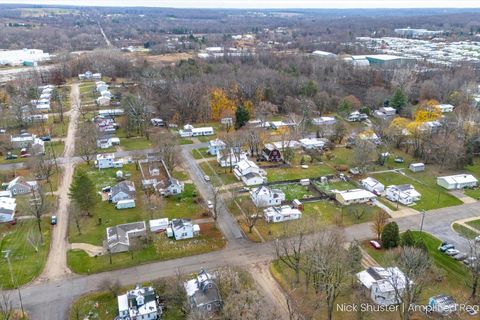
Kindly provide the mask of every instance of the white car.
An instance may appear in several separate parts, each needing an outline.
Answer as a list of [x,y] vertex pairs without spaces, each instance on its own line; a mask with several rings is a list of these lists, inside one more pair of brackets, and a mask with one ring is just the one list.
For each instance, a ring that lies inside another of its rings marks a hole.
[[478,236],[475,237],[475,242],[480,242],[480,235]]
[[207,202],[207,206],[209,209],[213,209],[213,204],[209,199]]
[[450,256],[454,256],[460,253],[460,251],[456,249],[447,249],[445,252],[446,254]]
[[211,180],[209,176],[207,175],[205,175],[204,178],[205,181],[209,182]]

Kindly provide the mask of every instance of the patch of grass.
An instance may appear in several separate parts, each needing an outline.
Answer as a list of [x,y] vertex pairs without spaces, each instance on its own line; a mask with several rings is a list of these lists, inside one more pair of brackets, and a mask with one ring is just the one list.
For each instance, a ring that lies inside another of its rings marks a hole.
[[200,236],[196,238],[192,239],[177,241],[166,238],[166,234],[151,234],[152,240],[141,250],[130,253],[117,253],[112,255],[112,264],[110,264],[108,255],[94,257],[90,257],[82,250],[72,250],[68,251],[67,256],[68,264],[72,271],[81,274],[89,274],[124,268],[155,261],[173,259],[187,256],[200,254],[220,249],[226,244],[220,231],[212,224],[200,224]]
[[182,138],[181,137],[180,142],[181,145],[192,144],[194,143],[193,140],[184,138]]
[[132,137],[130,138],[121,138],[120,147],[125,150],[127,151],[134,150],[138,150],[147,149],[152,147],[152,144],[150,140],[149,140],[145,137]]
[[[38,248],[38,253],[35,249],[29,242],[28,237],[29,233],[38,233],[36,222],[32,220],[19,221],[16,225],[12,226],[8,224],[4,224],[0,225],[0,251],[7,250],[11,250],[10,257],[14,279],[19,286],[26,284],[36,278],[41,272],[45,264],[49,249],[50,241],[50,235],[51,227],[49,223],[49,219],[42,219],[42,232],[44,239],[43,243]],[[15,287],[12,283],[7,261],[4,259],[2,254],[0,261],[0,286],[4,289],[9,289]]]
[[201,200],[196,189],[194,185],[188,182],[185,186],[184,191],[181,195],[172,196],[163,199],[162,210],[162,216],[167,217],[170,219],[177,218],[193,218],[191,219],[201,218],[205,210],[200,203],[201,203]]
[[338,180],[338,181],[329,182],[325,184],[323,184],[317,181],[315,183],[318,188],[323,191],[329,194],[332,193],[333,190],[337,190],[341,191],[353,189],[358,188],[353,184],[351,182]]
[[304,169],[299,166],[297,166],[286,168],[274,168],[266,169],[269,182],[282,181],[288,180],[310,178],[317,178],[335,173],[335,170],[328,166],[319,164],[315,164],[308,167],[308,169]]
[[478,220],[473,220],[466,222],[466,224],[480,231],[480,219],[476,219]]
[[191,150],[191,153],[195,160],[196,159],[209,158],[216,157],[208,153],[208,148],[197,148],[199,149],[195,149]]
[[171,174],[174,178],[183,181],[188,180],[189,178],[188,174],[184,171],[176,170],[174,170]]
[[466,189],[464,190],[464,194],[468,196],[477,200],[480,200],[480,188],[476,187],[478,188],[470,189]]
[[285,193],[285,197],[287,201],[291,201],[295,199],[299,199],[299,200],[310,197],[314,196],[314,195],[308,186],[303,186],[299,184],[287,184],[283,185],[273,185],[270,187],[281,190]]
[[453,229],[459,234],[465,238],[469,239],[473,239],[480,234],[460,224],[456,223],[455,222],[452,226]]
[[[220,167],[220,166],[216,160],[209,160],[211,161],[199,163],[199,165],[202,170],[205,174],[210,176],[214,185],[222,185],[220,184],[226,185],[238,182],[233,173],[234,172],[230,172],[230,167],[224,168]],[[221,181],[217,181],[216,177],[218,177]]]
[[424,178],[419,175],[415,175],[415,180],[414,180],[407,176],[398,173],[390,172],[378,173],[371,175],[386,186],[391,185],[408,184],[412,184],[421,195],[421,198],[413,208],[419,210],[427,210],[458,205],[462,205],[462,201],[451,195],[441,187],[431,182],[436,180],[434,177]]

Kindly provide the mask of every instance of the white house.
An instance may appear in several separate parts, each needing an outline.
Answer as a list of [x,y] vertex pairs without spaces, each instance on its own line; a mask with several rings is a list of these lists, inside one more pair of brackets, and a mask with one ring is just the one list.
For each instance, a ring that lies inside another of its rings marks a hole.
[[110,192],[109,195],[109,201],[114,202],[112,203],[117,203],[122,200],[134,200],[136,195],[135,187],[134,182],[130,181],[123,181],[112,187]]
[[153,320],[160,319],[162,314],[162,309],[158,303],[156,294],[153,287],[140,287],[138,284],[135,289],[117,297],[119,315],[114,319],[119,320]]
[[362,121],[368,119],[368,115],[364,113],[360,113],[359,111],[352,111],[354,112],[350,113],[346,120],[350,122]]
[[255,188],[250,191],[250,196],[254,204],[258,207],[276,206],[281,205],[282,202],[285,201],[285,194],[283,191],[276,189],[272,189],[266,186],[260,186],[262,187]]
[[326,140],[327,139],[313,138],[306,138],[298,140],[303,148],[308,150],[315,149],[321,149],[325,146]]
[[257,166],[253,161],[249,160],[243,160],[238,162],[233,171],[237,179],[242,181],[245,185],[249,186],[261,184],[266,182],[267,180],[265,171]]
[[425,170],[425,164],[423,163],[411,163],[409,166],[410,171],[415,172],[420,172]]
[[359,134],[358,133],[358,138],[362,140],[370,141],[376,144],[380,144],[381,143],[381,139],[379,137],[375,132],[371,131],[365,131]]
[[270,207],[264,210],[264,216],[265,220],[269,223],[273,222],[274,223],[287,221],[299,219],[301,217],[302,213],[299,209],[293,208],[289,206],[282,206],[280,207]]
[[9,222],[14,220],[16,209],[16,200],[15,198],[7,197],[0,197],[0,223]]
[[446,176],[441,177],[437,177],[437,184],[449,190],[468,188],[477,186],[478,182],[478,181],[473,175],[469,174],[460,174],[456,175]]
[[387,186],[386,191],[386,195],[385,193],[386,198],[394,202],[398,202],[404,205],[410,205],[421,199],[421,194],[414,189],[413,185],[407,184],[403,185],[393,185]]
[[200,235],[200,228],[198,224],[192,224],[190,219],[174,219],[170,221],[170,225],[167,229],[167,237],[173,237],[177,240],[189,239]]
[[106,83],[102,82],[98,82],[96,85],[96,91],[100,93],[108,90],[108,85]]
[[217,161],[221,167],[229,167],[234,166],[239,162],[243,160],[247,160],[248,158],[246,153],[241,151],[240,152],[236,152],[232,149],[231,148],[230,153],[223,152],[226,150],[220,151],[217,154]]
[[336,123],[336,121],[335,117],[327,116],[322,116],[324,117],[313,118],[312,120],[312,124],[315,125],[332,125]]
[[369,191],[362,189],[351,189],[349,190],[339,191],[335,193],[335,199],[340,203],[343,205],[348,205],[358,203],[364,203],[376,198],[376,195]]
[[454,108],[454,106],[450,104],[440,104],[435,106],[443,113],[453,112]]
[[100,116],[105,117],[109,117],[120,116],[124,114],[124,109],[120,108],[116,108],[114,109],[109,109],[99,110],[98,113]]
[[379,195],[383,193],[385,189],[384,185],[375,179],[370,177],[368,177],[360,181],[362,185],[366,190],[367,190],[377,195]]
[[96,99],[96,102],[98,106],[109,106],[110,104],[111,99],[109,97],[101,96]]
[[370,291],[370,296],[373,302],[379,305],[392,305],[400,303],[400,298],[406,286],[408,279],[398,267],[391,267],[386,269],[381,267],[371,267],[356,274],[356,276],[359,281],[366,289]]
[[208,153],[211,155],[217,155],[218,152],[225,149],[226,144],[221,140],[220,139],[216,139],[214,140],[210,140],[209,142]]
[[156,186],[162,196],[168,196],[177,195],[181,194],[184,190],[184,182],[177,179],[175,179],[171,177],[169,177],[167,182],[167,186],[165,187],[160,186],[160,183]]
[[114,153],[106,153],[104,154],[98,154],[96,158],[95,164],[95,168],[96,167],[100,169],[111,168],[119,168],[123,167],[123,159],[115,160],[115,156]]
[[179,133],[181,137],[187,137],[204,136],[213,135],[214,131],[213,127],[204,127],[194,128],[192,125],[188,124],[184,126],[183,130],[179,130]]
[[270,127],[275,130],[276,130],[282,127],[291,127],[296,126],[296,123],[294,122],[276,121],[273,121],[271,122],[270,123]]
[[137,238],[146,237],[146,225],[144,221],[134,222],[106,228],[106,239],[104,243],[104,248],[109,251],[113,253],[121,252],[125,252],[129,250],[131,240]]
[[10,137],[10,141],[13,147],[16,148],[27,148],[32,144],[33,144],[36,137],[34,134],[27,133],[23,133],[17,136],[12,136]]

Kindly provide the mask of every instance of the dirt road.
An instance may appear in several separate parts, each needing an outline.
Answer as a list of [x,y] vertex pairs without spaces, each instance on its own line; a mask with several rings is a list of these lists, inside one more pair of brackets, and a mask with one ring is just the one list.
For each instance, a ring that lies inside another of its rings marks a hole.
[[[58,280],[68,276],[71,272],[67,266],[66,255],[69,246],[67,237],[68,227],[68,208],[70,201],[68,196],[68,192],[74,173],[74,161],[66,161],[63,165],[63,176],[58,189],[58,205],[57,210],[54,214],[58,217],[57,225],[53,228],[50,249],[47,261],[41,276],[35,281],[40,282]],[[64,159],[69,160],[74,156],[75,144],[75,139],[79,114],[79,107],[80,95],[78,84],[73,84],[71,89],[70,100],[72,104],[72,110],[70,113],[70,119],[68,133],[65,140]]]

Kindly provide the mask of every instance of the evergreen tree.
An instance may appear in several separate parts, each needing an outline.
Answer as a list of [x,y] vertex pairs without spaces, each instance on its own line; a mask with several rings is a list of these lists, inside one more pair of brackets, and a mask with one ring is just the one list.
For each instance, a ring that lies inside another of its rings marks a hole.
[[411,247],[415,245],[415,240],[411,231],[409,229],[402,234],[401,239],[402,246],[406,246]]
[[80,171],[74,178],[69,190],[69,197],[74,201],[78,208],[89,216],[97,204],[98,199],[95,186],[93,182],[84,171]]
[[397,247],[400,243],[400,239],[399,230],[398,226],[396,222],[389,222],[385,227],[382,233],[381,239],[383,247],[386,249],[393,248]]
[[348,250],[348,261],[351,273],[355,274],[361,270],[362,268],[361,262],[362,258],[362,253],[359,244],[357,240],[355,240],[350,243]]
[[408,99],[404,92],[403,92],[401,88],[397,88],[389,101],[389,106],[394,108],[399,112],[404,108],[407,106]]
[[236,118],[236,120],[235,125],[237,129],[242,127],[247,123],[250,118],[250,115],[247,109],[242,105],[238,107],[235,114]]

